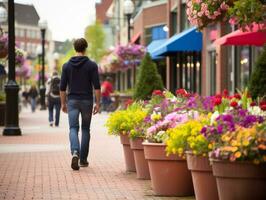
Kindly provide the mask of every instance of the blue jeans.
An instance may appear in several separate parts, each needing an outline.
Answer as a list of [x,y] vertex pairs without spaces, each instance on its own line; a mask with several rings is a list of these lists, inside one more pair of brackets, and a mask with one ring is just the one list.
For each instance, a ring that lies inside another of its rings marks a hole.
[[61,106],[60,99],[58,98],[53,98],[49,97],[48,103],[49,115],[49,122],[52,123],[53,123],[54,119],[54,112],[53,112],[55,108],[55,126],[58,126],[59,125],[60,113]]
[[[90,133],[90,126],[92,114],[93,105],[93,101],[87,100],[69,100],[67,105],[69,122],[70,133],[69,138],[70,136],[70,142],[71,152],[73,156],[74,151],[76,151],[82,161],[87,161],[88,153],[89,153]],[[79,114],[81,114],[82,123],[81,124],[82,137],[81,138],[81,146],[80,144],[78,136],[79,128]]]
[[36,99],[35,98],[31,98],[31,108],[32,112],[35,112],[36,108]]
[[111,98],[110,97],[102,96],[102,110],[104,111],[108,111],[108,108],[112,102]]

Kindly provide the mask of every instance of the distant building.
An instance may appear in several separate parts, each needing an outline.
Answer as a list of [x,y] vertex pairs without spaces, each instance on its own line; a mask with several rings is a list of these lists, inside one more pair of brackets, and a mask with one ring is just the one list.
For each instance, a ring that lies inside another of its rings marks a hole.
[[[40,19],[40,18],[34,6],[32,5],[15,3],[15,28],[16,44],[22,49],[28,53],[28,58],[30,59],[34,58],[38,55],[37,54],[36,50],[39,45],[41,45],[41,34],[39,26],[38,28],[38,23]],[[46,47],[48,55],[51,50],[51,48],[53,48],[51,33],[48,29],[46,32]],[[5,32],[8,32],[7,21],[2,27]],[[1,2],[0,2],[0,6],[7,7]]]
[[106,40],[105,38],[105,48],[107,49],[114,45],[114,30],[110,23],[110,19],[111,20],[107,15],[108,10],[111,6],[113,2],[113,0],[103,0],[97,3],[96,4],[96,20],[97,20],[103,24]]

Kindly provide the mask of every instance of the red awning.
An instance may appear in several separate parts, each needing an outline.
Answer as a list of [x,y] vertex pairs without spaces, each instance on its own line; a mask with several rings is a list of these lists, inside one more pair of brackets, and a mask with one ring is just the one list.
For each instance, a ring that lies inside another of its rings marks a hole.
[[134,35],[131,39],[131,44],[134,44],[138,39],[141,35],[141,32],[138,32],[138,33]]
[[228,34],[216,40],[215,43],[217,45],[238,45],[242,46],[247,45],[247,46],[251,45],[258,46],[263,46],[266,42],[266,24],[259,24],[261,25],[255,24],[252,30],[247,31],[243,32],[242,30],[238,30]]

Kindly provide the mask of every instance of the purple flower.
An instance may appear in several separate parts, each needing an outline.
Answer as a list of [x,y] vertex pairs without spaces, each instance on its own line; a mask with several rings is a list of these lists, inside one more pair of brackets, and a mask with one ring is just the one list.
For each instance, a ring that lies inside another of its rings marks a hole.
[[202,135],[203,134],[207,132],[207,127],[204,126],[201,130]]
[[218,134],[222,134],[223,132],[223,125],[219,124],[217,127],[217,132]]

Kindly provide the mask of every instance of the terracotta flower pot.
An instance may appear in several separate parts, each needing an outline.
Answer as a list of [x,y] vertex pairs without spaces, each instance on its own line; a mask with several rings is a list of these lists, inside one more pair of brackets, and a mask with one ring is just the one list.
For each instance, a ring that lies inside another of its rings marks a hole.
[[133,152],[131,148],[130,149],[130,144],[129,140],[128,135],[125,135],[121,134],[120,137],[121,144],[123,145],[124,156],[125,160],[126,167],[126,171],[131,172],[136,172],[136,170],[134,158]]
[[188,170],[186,160],[174,155],[166,156],[165,147],[167,147],[163,144],[157,143],[151,143],[143,142],[145,158],[149,161],[148,162],[151,178],[152,187],[156,195],[169,196],[189,196],[193,195],[193,187],[191,175],[190,171]]
[[144,179],[149,180],[150,178],[150,174],[148,165],[148,161],[145,159],[144,154],[144,149],[142,144],[143,140],[143,138],[138,138],[134,139],[130,139],[130,146],[133,151],[135,163],[137,175],[138,180],[139,179]]
[[212,160],[212,165],[213,173],[216,178],[218,189],[219,199],[222,200],[266,200],[266,164],[262,164],[256,165],[252,163],[244,162],[234,162],[226,161]]
[[189,152],[186,153],[187,157],[187,161],[188,169],[191,171],[193,183],[195,194],[197,200],[219,200],[218,195],[217,186],[215,178],[213,175],[211,165],[210,165],[208,157],[196,156]]

